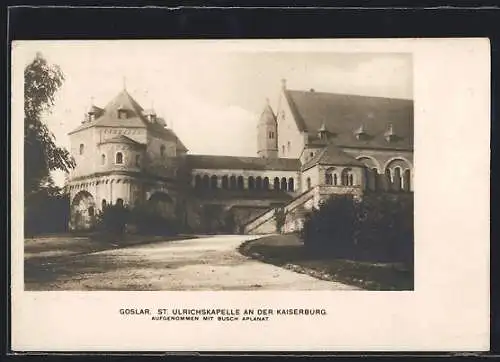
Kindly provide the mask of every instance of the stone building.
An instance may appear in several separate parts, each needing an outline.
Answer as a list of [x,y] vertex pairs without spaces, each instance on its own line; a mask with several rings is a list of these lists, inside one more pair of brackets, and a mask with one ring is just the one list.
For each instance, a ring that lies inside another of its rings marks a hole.
[[332,194],[351,193],[360,197],[365,192],[413,192],[413,100],[408,100],[317,92],[312,89],[307,91],[289,90],[283,80],[276,110],[267,102],[257,122],[257,157],[192,155],[164,120],[152,110],[145,110],[123,89],[104,109],[92,104],[80,126],[70,133],[71,151],[77,165],[70,175],[68,182],[71,200],[71,229],[85,229],[93,226],[98,212],[108,203],[122,203],[131,207],[143,203],[150,203],[161,213],[187,230],[202,232],[231,232],[264,233],[275,231],[274,211],[278,207],[282,207],[286,215],[285,231],[300,228],[304,213]]

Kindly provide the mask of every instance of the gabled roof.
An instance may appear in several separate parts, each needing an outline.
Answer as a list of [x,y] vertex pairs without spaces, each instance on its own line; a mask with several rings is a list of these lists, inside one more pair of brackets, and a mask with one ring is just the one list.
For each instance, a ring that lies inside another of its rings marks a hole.
[[225,169],[248,170],[269,170],[292,171],[299,171],[300,167],[300,159],[289,159],[283,158],[275,159],[255,157],[224,156],[212,155],[187,155],[186,158],[188,167],[195,169]]
[[309,160],[302,165],[302,170],[308,169],[316,165],[348,166],[364,166],[361,162],[352,157],[341,150],[334,144],[328,144],[326,147],[319,151]]
[[[323,123],[325,127],[338,146],[349,147],[384,148],[413,150],[413,101],[411,100],[328,93],[313,91],[284,90],[284,94],[291,109],[299,131],[308,133],[312,142],[315,138]],[[384,136],[389,124],[392,124],[395,136],[389,143]],[[356,130],[363,126],[366,136],[360,139],[356,138]]]
[[128,144],[136,146],[146,146],[145,144],[138,142],[124,135],[117,135],[117,136],[107,139],[100,143],[100,144],[113,143],[121,143]]

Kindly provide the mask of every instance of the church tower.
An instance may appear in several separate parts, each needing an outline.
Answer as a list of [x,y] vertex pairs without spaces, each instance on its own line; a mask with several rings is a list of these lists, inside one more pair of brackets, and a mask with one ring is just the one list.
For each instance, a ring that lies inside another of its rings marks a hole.
[[258,152],[259,157],[266,158],[278,158],[277,131],[277,122],[276,117],[270,105],[268,99],[266,105],[259,119],[257,136],[258,140]]

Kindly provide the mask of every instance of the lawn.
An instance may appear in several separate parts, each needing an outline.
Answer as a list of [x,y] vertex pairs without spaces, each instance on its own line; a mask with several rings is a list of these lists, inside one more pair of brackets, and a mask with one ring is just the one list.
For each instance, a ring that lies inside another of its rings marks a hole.
[[340,282],[352,285],[368,290],[413,290],[413,269],[401,263],[385,263],[353,260],[313,256],[307,251],[298,236],[294,234],[275,235],[249,241],[241,245],[239,249],[241,254],[275,265],[301,273],[307,274],[320,279]]

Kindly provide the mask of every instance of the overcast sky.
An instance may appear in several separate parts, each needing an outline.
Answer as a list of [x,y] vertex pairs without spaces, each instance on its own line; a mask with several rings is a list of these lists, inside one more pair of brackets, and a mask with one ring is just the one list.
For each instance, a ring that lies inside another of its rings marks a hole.
[[208,43],[188,41],[86,41],[80,42],[56,41],[32,42],[15,43],[16,60],[25,66],[31,62],[39,50],[50,63],[58,64],[67,78],[57,95],[56,104],[46,121],[61,146],[69,147],[68,133],[79,125],[92,97],[96,106],[104,106],[123,88],[125,79],[127,91],[145,108],[154,107],[158,115],[165,118],[168,126],[172,127],[191,153],[256,156],[256,124],[268,97],[272,106],[276,105],[282,77],[287,79],[288,88],[306,90],[313,88],[318,91],[412,99],[412,68],[411,55],[396,53],[353,53],[297,51],[284,50],[258,51],[256,43],[248,42],[239,47],[221,46],[221,41]]

